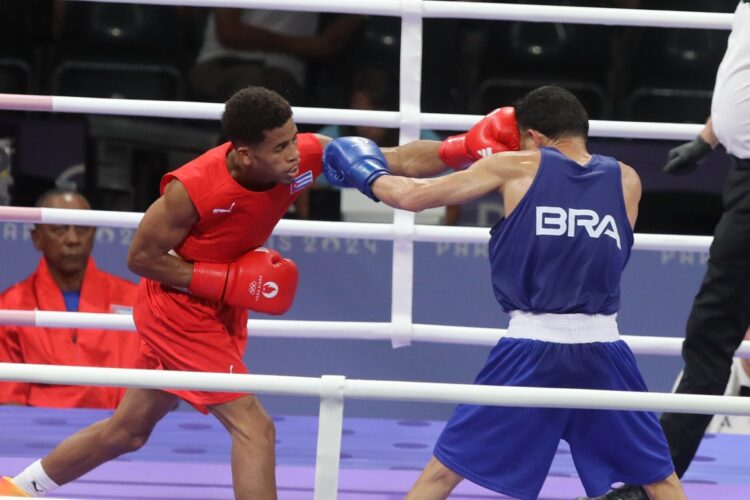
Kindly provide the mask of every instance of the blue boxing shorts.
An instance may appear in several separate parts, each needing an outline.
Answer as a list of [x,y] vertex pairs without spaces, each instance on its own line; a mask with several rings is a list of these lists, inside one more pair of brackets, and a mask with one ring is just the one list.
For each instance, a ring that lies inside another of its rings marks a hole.
[[[459,405],[443,431],[435,447],[434,455],[443,464],[461,476],[477,484],[500,493],[522,499],[537,499],[561,439],[567,441],[577,471],[588,496],[603,495],[613,483],[648,484],[666,479],[674,470],[665,436],[654,413],[641,411],[623,411]],[[647,392],[631,350],[619,337],[614,316],[571,314],[532,314],[513,311],[507,335],[493,348],[485,365],[475,380],[475,384],[483,385],[594,389]]]

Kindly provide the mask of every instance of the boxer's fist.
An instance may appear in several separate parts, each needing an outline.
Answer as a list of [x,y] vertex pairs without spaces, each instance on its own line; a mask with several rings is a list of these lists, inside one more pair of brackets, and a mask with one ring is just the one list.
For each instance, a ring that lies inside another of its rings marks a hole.
[[374,201],[379,201],[372,192],[371,185],[374,180],[383,175],[390,175],[387,165],[387,161],[379,148],[372,140],[360,137],[342,137],[330,142],[323,153],[323,168],[327,179],[332,183],[343,181],[347,184],[336,184],[340,185],[347,185],[355,187]]
[[520,147],[520,135],[515,118],[515,109],[511,107],[504,107],[495,110],[486,116],[471,128],[467,133],[449,137],[442,142],[439,149],[439,156],[446,165],[457,170],[465,169],[475,161],[481,158],[495,153],[507,151],[517,151]]
[[281,314],[287,311],[291,305],[295,294],[298,280],[298,269],[292,260],[283,258],[276,251],[263,248],[259,248],[247,253],[231,263],[215,263],[195,262],[192,277],[188,290],[196,295],[215,300],[220,300],[230,305],[247,308],[259,312],[271,314]]
[[326,161],[325,151],[324,150],[323,163],[323,172],[326,179],[331,185],[339,187],[354,187],[350,182],[348,182],[343,173],[338,170],[334,165]]

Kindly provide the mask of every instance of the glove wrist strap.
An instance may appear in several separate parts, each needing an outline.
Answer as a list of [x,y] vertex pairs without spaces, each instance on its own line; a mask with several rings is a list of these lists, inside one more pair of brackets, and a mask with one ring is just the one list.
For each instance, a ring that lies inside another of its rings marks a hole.
[[471,159],[467,154],[465,142],[465,133],[460,135],[450,136],[441,142],[438,153],[441,161],[449,167],[455,170],[462,170],[468,167],[471,163]]
[[384,175],[391,175],[389,172],[380,170],[373,173],[367,180],[364,185],[366,189],[362,192],[375,202],[380,202],[379,198],[373,193],[372,189],[372,185],[375,180],[380,177]]
[[228,264],[224,263],[217,263],[195,262],[190,283],[188,287],[188,291],[198,296],[214,300],[222,300],[228,276]]

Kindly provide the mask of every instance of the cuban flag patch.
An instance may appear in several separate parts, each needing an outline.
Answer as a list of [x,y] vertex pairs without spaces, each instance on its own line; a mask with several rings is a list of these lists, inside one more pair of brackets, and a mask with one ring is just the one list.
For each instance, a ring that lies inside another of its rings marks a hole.
[[294,178],[294,179],[290,187],[291,194],[294,194],[304,189],[309,186],[313,183],[313,174],[311,170],[309,170]]
[[133,307],[129,306],[122,305],[116,304],[110,304],[110,313],[117,314],[132,314],[133,312]]

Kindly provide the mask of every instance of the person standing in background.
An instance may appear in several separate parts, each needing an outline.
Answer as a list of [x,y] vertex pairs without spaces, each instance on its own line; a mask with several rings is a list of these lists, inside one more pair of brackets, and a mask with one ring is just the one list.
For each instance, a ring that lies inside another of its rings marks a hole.
[[[695,170],[701,160],[722,143],[730,157],[732,167],[726,179],[723,196],[724,212],[715,229],[704,279],[694,300],[686,327],[686,334],[682,349],[684,368],[676,393],[722,395],[727,387],[735,352],[741,343],[750,324],[750,85],[750,1],[742,0],[736,8],[726,51],[717,72],[710,117],[696,139],[670,150],[664,172],[675,175],[686,175]],[[660,420],[669,444],[677,475],[683,477],[697,451],[713,415],[677,413],[663,413]],[[600,498],[608,500],[647,500],[647,494],[641,487],[627,484]]]
[[[705,276],[694,302],[687,323],[683,354],[685,369],[676,392],[680,393],[721,395],[725,390],[734,353],[743,339],[750,323],[750,85],[750,2],[743,0],[736,9],[726,51],[717,73],[710,118],[697,138],[672,150],[664,170],[672,174],[688,174],[696,168],[698,162],[721,143],[731,158],[732,167],[726,180],[723,196],[724,212],[715,230]],[[684,474],[696,452],[711,417],[707,415],[664,413],[661,421],[670,444],[678,475]]]

